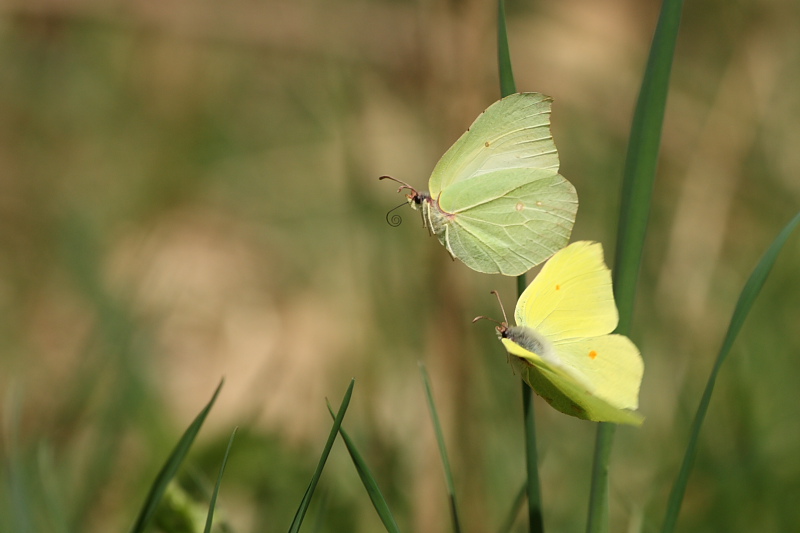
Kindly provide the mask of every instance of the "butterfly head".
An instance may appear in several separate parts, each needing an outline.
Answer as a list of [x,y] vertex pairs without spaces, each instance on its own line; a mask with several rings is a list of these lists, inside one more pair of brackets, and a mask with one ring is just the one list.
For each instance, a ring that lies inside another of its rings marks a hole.
[[[389,179],[398,183],[401,185],[396,192],[400,192],[407,189],[409,191],[406,195],[407,202],[414,210],[418,210],[421,205],[425,202],[431,203],[431,195],[427,192],[420,192],[408,184],[390,176],[380,176],[379,180]],[[390,226],[397,227],[402,223],[402,219],[398,214],[391,215],[392,212],[406,204],[405,202],[394,208],[387,213],[386,218],[387,222]],[[424,216],[423,217],[423,225],[427,227]]]
[[396,192],[400,192],[407,189],[409,191],[406,195],[409,204],[415,209],[424,202],[422,201],[430,200],[430,194],[425,192],[419,192],[412,186],[402,181],[390,176],[382,176],[377,179],[381,180],[388,179],[396,182],[400,184],[400,186]]
[[485,319],[497,324],[495,329],[499,339],[507,339],[525,350],[544,357],[550,356],[553,352],[550,343],[541,335],[531,328],[524,326],[515,326],[509,325],[505,311],[497,291],[490,291],[497,297],[504,318],[503,323],[485,316],[480,316],[473,319],[473,323],[481,319]]

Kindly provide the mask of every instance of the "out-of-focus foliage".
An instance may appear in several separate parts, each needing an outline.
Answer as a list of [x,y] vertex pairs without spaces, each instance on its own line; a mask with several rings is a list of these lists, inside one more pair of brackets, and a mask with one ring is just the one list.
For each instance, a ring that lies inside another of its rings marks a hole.
[[[449,258],[410,210],[399,228],[388,227],[383,215],[403,199],[376,177],[387,173],[423,188],[438,156],[498,94],[495,62],[495,8],[492,2],[304,1],[5,1],[0,8],[0,391],[3,406],[0,529],[7,531],[107,531],[128,528],[149,484],[175,441],[224,374],[227,383],[189,459],[194,482],[186,494],[207,499],[232,426],[241,425],[216,509],[233,531],[284,531],[289,525],[330,427],[324,397],[338,398],[351,376],[357,383],[345,426],[372,468],[403,531],[446,531],[448,519],[444,482],[417,372],[417,360],[424,360],[434,383],[466,530],[492,530],[501,522],[523,479],[519,386],[488,323],[469,324],[475,315],[499,316],[491,288],[513,308],[514,279],[476,274]],[[612,467],[612,531],[658,522],[684,446],[689,422],[740,289],[762,251],[800,205],[800,35],[800,7],[792,0],[687,3],[674,67],[656,196],[632,336],[644,354],[643,429],[619,429]],[[720,378],[681,519],[681,531],[790,531],[800,527],[800,512],[790,496],[800,491],[800,403],[796,402],[800,248],[795,237],[784,250]],[[582,199],[573,238],[600,240],[611,253],[626,136],[658,5],[634,0],[543,0],[506,5],[517,88],[554,96],[553,129],[565,174]],[[556,532],[583,528],[594,426],[537,406],[545,525]],[[381,528],[347,455],[337,444],[322,477],[327,531],[374,531]]]

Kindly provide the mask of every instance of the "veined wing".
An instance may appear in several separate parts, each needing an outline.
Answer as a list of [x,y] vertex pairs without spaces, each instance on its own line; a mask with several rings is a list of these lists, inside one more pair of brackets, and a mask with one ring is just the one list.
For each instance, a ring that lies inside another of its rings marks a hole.
[[456,183],[441,194],[438,206],[450,217],[442,240],[450,252],[474,270],[486,273],[497,273],[512,276],[521,274],[548,258],[567,244],[574,222],[578,204],[575,189],[568,181],[554,171],[539,169],[511,169],[482,175],[479,179]]
[[497,170],[517,168],[537,168],[558,171],[559,161],[555,145],[550,132],[550,113],[552,98],[538,93],[516,93],[508,96],[496,102],[484,111],[442,157],[435,167],[429,181],[429,190],[434,197],[454,183]]

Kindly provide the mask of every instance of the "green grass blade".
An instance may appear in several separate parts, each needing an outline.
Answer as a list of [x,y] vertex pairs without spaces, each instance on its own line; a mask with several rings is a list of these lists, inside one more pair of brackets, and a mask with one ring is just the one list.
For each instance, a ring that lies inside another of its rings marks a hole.
[[[339,432],[343,439],[360,478],[369,496],[372,503],[386,530],[392,533],[400,533],[399,528],[377,483],[372,473],[357,448],[355,444],[344,429],[340,427]],[[329,403],[328,408],[332,417],[335,416]]]
[[[527,492],[529,527],[530,533],[540,533],[544,531],[540,483],[538,468],[538,453],[536,443],[536,433],[533,400],[534,396],[527,383],[521,382],[523,409],[523,422],[526,456]],[[501,96],[505,97],[517,91],[513,73],[507,35],[504,0],[498,0],[498,66]],[[525,274],[517,277],[517,293],[519,297],[527,286]]]
[[[664,0],[654,36],[632,123],[623,179],[614,270],[614,292],[619,311],[618,333],[628,335],[632,321],[634,301],[653,189],[670,76],[683,5],[683,0]],[[587,524],[587,533],[604,532],[608,530],[608,467],[615,427],[608,423],[600,423],[597,430]]]
[[664,0],[654,36],[632,123],[623,179],[621,204],[614,269],[614,289],[620,317],[618,332],[625,334],[629,333],[633,312],[633,307],[655,177],[671,70],[681,17],[683,0]]
[[428,405],[430,410],[436,436],[438,446],[444,470],[447,489],[449,497],[451,516],[453,524],[453,529],[455,533],[460,533],[461,530],[457,507],[454,483],[451,469],[445,445],[444,438],[439,419],[435,406],[429,378],[424,364],[420,361],[419,365]]
[[[526,472],[527,479],[526,488],[528,508],[529,533],[544,533],[544,528],[540,478],[538,468],[538,456],[534,404],[534,394],[528,384],[521,380],[521,394],[523,406],[523,426],[525,442]],[[525,275],[517,276],[517,290],[519,298],[527,286]]]
[[515,499],[510,509],[506,519],[499,529],[497,533],[509,533],[513,527],[521,507],[525,500],[527,492],[527,483],[523,483],[519,490]]
[[516,87],[511,64],[510,51],[507,36],[504,0],[498,0],[498,65],[501,94],[502,98],[516,92]]
[[170,481],[176,474],[180,465],[187,454],[216,399],[225,380],[221,380],[211,399],[186,430],[155,479],[141,510],[132,528],[130,533],[139,533],[144,531],[150,522],[163,496]]
[[207,518],[204,530],[205,533],[210,533],[213,521],[213,517],[217,499],[222,479],[227,462],[234,439],[238,428],[235,428],[233,431],[226,449],[212,495],[209,506]]
[[[528,507],[529,533],[544,533],[544,528],[540,478],[538,468],[538,452],[537,447],[534,402],[535,395],[527,383],[521,381],[521,394],[523,406],[523,426],[525,442],[526,472],[527,479],[526,488]],[[527,285],[525,274],[517,277],[517,294],[519,299]]]
[[544,529],[539,472],[538,467],[538,454],[536,442],[536,432],[534,406],[534,395],[532,389],[523,381],[521,383],[522,395],[526,458],[527,490],[529,529],[529,533],[542,533]]
[[674,531],[696,455],[700,431],[709,406],[717,376],[751,308],[776,260],[778,255],[791,233],[800,223],[800,212],[782,230],[762,257],[741,292],[720,350],[708,380],[693,422],[689,440],[681,467],[669,497],[665,518],[661,529],[662,533],[670,533]]
[[330,432],[316,469],[302,499],[300,504],[289,529],[289,533],[296,533],[299,531],[313,495],[334,442],[336,436],[340,428],[351,399],[354,383],[354,379],[352,379],[344,396]]

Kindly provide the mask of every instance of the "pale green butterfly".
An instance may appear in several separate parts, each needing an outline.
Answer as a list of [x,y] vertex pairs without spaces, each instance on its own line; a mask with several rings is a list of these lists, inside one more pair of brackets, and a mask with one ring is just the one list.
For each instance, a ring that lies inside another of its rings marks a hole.
[[569,245],[552,256],[520,297],[515,310],[516,326],[510,326],[506,320],[496,328],[501,340],[511,357],[512,367],[534,390],[556,409],[572,416],[591,420],[640,425],[643,419],[637,411],[639,390],[643,374],[643,361],[634,343],[625,336],[611,333],[617,326],[618,314],[613,295],[610,271],[604,264],[602,246],[598,243],[579,241]]
[[512,276],[520,275],[552,255],[568,243],[578,207],[577,195],[573,185],[558,173],[559,159],[550,131],[551,98],[538,93],[517,93],[496,102],[483,112],[437,163],[429,180],[429,193],[419,192],[404,182],[385,175],[378,179],[392,179],[411,191],[407,198],[414,209],[421,208],[424,225],[435,234],[451,255],[478,272],[502,274]]

